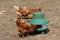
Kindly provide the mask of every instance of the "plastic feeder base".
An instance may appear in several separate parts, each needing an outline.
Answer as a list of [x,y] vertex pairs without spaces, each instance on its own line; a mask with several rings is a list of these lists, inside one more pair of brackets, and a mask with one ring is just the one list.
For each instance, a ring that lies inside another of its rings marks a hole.
[[46,29],[37,30],[39,29],[35,30],[35,33],[42,33],[42,31],[45,35],[47,33],[48,29],[49,28],[44,28]]

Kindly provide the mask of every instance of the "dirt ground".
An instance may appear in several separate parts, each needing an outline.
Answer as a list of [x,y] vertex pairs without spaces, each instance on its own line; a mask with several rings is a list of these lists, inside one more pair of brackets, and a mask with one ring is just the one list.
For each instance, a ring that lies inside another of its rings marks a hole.
[[[0,0],[0,40],[60,40],[60,0]],[[14,20],[17,16],[16,13],[16,9],[15,11],[14,6],[19,6],[24,7],[25,6],[29,8],[40,8],[43,10],[41,11],[45,13],[45,16],[49,21],[48,27],[50,30],[51,31],[46,34],[39,34],[32,36],[22,38],[17,35],[18,33],[17,28],[16,30],[16,25],[14,21]]]

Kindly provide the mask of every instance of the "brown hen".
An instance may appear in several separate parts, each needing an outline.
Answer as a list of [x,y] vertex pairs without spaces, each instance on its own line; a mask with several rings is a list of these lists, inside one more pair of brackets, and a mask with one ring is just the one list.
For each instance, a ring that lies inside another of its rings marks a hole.
[[30,24],[26,21],[21,19],[16,19],[17,28],[20,33],[25,34],[23,35],[29,34],[35,31],[36,30],[36,26]]
[[20,10],[16,10],[20,13],[16,14],[20,16],[26,17],[26,16],[31,19],[33,16],[33,12],[41,12],[41,9],[30,9],[26,7],[19,7],[18,9]]

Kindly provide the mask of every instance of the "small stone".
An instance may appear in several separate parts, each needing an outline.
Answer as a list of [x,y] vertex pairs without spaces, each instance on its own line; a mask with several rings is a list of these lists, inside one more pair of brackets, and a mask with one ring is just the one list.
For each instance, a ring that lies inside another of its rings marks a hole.
[[0,13],[0,14],[4,14],[2,13]]

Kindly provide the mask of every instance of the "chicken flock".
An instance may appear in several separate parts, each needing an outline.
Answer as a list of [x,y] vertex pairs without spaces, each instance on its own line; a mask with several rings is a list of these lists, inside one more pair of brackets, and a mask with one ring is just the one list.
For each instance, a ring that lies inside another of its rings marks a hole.
[[23,18],[26,17],[29,19],[32,19],[33,15],[33,12],[41,12],[41,9],[30,9],[26,7],[18,7],[17,12],[18,12],[17,15],[22,18],[19,18],[21,19],[17,18],[16,20],[17,30],[24,35],[30,34],[36,30],[38,28],[34,25],[30,24],[25,20]]

